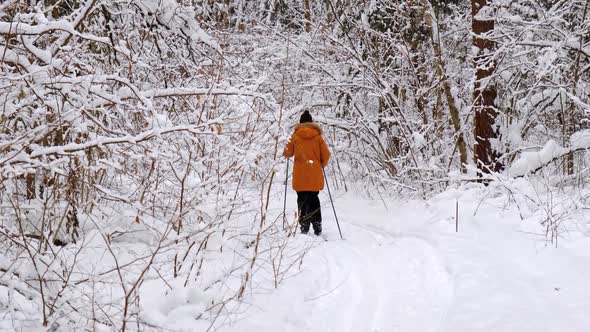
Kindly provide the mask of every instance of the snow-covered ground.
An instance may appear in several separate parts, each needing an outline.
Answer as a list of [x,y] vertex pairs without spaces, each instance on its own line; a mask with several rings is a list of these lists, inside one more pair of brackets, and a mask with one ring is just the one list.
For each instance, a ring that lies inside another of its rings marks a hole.
[[[257,289],[245,300],[250,305],[236,316],[216,324],[223,332],[354,331],[390,331],[409,332],[448,331],[457,332],[490,331],[497,332],[590,331],[590,237],[584,235],[590,221],[580,212],[562,224],[562,233],[557,246],[549,243],[539,222],[545,215],[542,208],[514,203],[503,189],[494,185],[487,187],[472,185],[471,187],[448,191],[428,200],[369,199],[350,193],[336,195],[335,202],[345,240],[340,240],[327,194],[321,193],[325,231],[328,241],[310,235],[298,235],[296,240],[300,246],[313,245],[303,262],[298,273],[275,289]],[[459,201],[459,232],[455,233],[455,203]],[[291,195],[288,199],[289,208],[293,208],[296,199]]]
[[[489,187],[471,184],[445,192],[427,200],[409,200],[372,194],[373,198],[355,191],[333,193],[345,240],[340,239],[327,193],[321,193],[326,238],[298,234],[292,239],[282,229],[283,186],[273,186],[272,201],[265,230],[277,234],[265,237],[258,250],[256,265],[248,271],[258,223],[253,206],[248,206],[233,224],[251,228],[251,235],[237,229],[238,237],[216,233],[208,237],[208,248],[200,254],[187,255],[189,244],[169,238],[142,281],[132,309],[141,324],[130,327],[129,331],[316,332],[427,332],[431,331],[452,332],[581,332],[590,331],[590,218],[585,211],[590,193],[581,188],[557,189],[542,183],[521,179],[491,183]],[[133,222],[125,232],[85,224],[83,241],[63,248],[59,259],[79,262],[72,270],[74,288],[62,300],[84,314],[79,316],[64,310],[63,317],[71,319],[60,324],[54,331],[77,331],[85,324],[72,318],[101,314],[114,323],[90,322],[88,330],[117,331],[121,325],[112,318],[121,309],[123,287],[134,287],[153,250],[150,233],[144,229],[150,220],[137,224]],[[19,280],[27,265],[19,261],[18,276],[6,276],[0,289],[0,300],[7,304],[0,316],[0,331],[46,331],[39,322],[40,299]],[[171,266],[177,252],[187,258],[177,278],[173,278]],[[287,210],[293,223],[296,196],[289,191]],[[459,202],[459,232],[455,232],[455,202]],[[235,295],[243,284],[247,284],[240,302]],[[112,237],[108,249],[103,234],[122,234]],[[123,225],[134,216],[121,216],[117,223]],[[253,277],[244,282],[245,270]],[[49,291],[60,290],[53,282]],[[116,266],[127,267],[117,274]],[[284,279],[277,286],[274,277]]]

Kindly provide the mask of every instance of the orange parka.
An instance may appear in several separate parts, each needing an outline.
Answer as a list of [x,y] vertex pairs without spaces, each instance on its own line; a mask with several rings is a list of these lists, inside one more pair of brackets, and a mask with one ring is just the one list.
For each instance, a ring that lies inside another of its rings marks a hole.
[[293,189],[298,192],[303,191],[321,191],[324,187],[324,180],[322,168],[326,166],[329,160],[330,153],[326,144],[322,136],[322,131],[318,124],[309,122],[296,125],[295,130],[284,150],[283,156],[288,158],[294,156],[293,183]]

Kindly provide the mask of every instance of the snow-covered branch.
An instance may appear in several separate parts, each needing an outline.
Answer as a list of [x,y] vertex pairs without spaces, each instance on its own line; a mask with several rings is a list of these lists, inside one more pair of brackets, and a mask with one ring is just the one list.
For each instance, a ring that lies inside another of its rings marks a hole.
[[590,149],[590,130],[583,130],[573,134],[570,141],[570,147],[565,148],[560,146],[558,143],[553,140],[548,141],[544,146],[544,147],[537,151],[530,151],[522,152],[517,160],[513,162],[509,170],[509,176],[514,177],[521,177],[530,174],[534,174],[550,164],[563,158],[568,154],[581,151],[585,151]]
[[67,155],[72,154],[92,148],[97,147],[101,147],[116,144],[135,144],[158,137],[162,135],[178,132],[187,132],[198,135],[209,135],[213,134],[211,130],[203,130],[203,128],[209,128],[210,126],[221,125],[223,122],[215,121],[210,121],[199,125],[187,125],[164,128],[157,128],[149,130],[133,136],[129,135],[121,137],[100,137],[84,143],[70,143],[62,146],[40,147],[29,147],[32,152],[26,153],[21,150],[9,154],[0,160],[0,167],[8,167],[16,164],[28,162],[34,159],[52,155]]

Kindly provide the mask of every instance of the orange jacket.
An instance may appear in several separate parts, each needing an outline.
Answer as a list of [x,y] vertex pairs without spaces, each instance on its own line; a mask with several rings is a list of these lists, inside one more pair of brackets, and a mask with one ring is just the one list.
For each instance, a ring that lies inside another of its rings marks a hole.
[[283,156],[288,158],[294,156],[293,183],[293,189],[298,192],[301,191],[321,191],[324,187],[324,180],[322,168],[326,166],[329,160],[330,153],[326,144],[322,136],[322,131],[318,124],[314,123],[303,123],[295,126],[295,131],[284,150]]

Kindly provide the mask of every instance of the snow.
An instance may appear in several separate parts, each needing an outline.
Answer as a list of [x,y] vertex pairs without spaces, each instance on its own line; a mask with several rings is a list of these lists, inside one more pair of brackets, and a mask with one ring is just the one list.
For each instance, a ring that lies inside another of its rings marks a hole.
[[427,143],[426,139],[425,139],[424,135],[419,132],[413,132],[412,134],[413,144],[414,142],[414,147],[418,149],[426,145]]
[[514,146],[519,146],[523,143],[522,134],[522,124],[518,122],[516,122],[508,126],[507,130],[507,134],[508,142]]
[[507,71],[503,71],[499,73],[501,74],[500,75],[505,82],[509,82],[513,75],[511,72]]
[[565,149],[561,147],[558,143],[553,140],[549,140],[541,150],[530,152],[522,152],[518,160],[513,163],[510,168],[509,173],[512,176],[521,176],[542,166],[559,156],[563,155]]
[[571,147],[571,148],[575,150],[578,149],[586,149],[590,148],[590,130],[581,130],[571,135],[570,141]]
[[[581,130],[571,135],[570,140],[570,148],[562,148],[558,143],[553,140],[549,140],[544,146],[543,148],[537,151],[530,151],[522,152],[517,160],[513,162],[509,170],[509,175],[514,177],[526,175],[528,172],[534,171],[559,157],[576,150],[589,149],[590,147],[590,130]],[[517,137],[515,132],[511,131],[511,137]]]
[[[227,320],[220,330],[225,332],[316,331],[440,331],[467,332],[475,331],[524,332],[553,331],[585,331],[590,329],[590,317],[585,313],[590,306],[590,286],[586,283],[590,270],[590,241],[581,238],[556,248],[549,246],[543,237],[531,234],[539,230],[538,215],[533,208],[521,219],[515,205],[506,206],[508,196],[500,185],[493,188],[478,187],[449,191],[427,201],[386,200],[387,209],[380,200],[370,200],[354,194],[337,194],[335,202],[345,239],[341,241],[325,194],[322,198],[325,232],[329,240],[325,242],[313,236],[299,234],[296,239],[301,246],[314,244],[301,265],[301,272],[273,291],[259,291],[246,300],[251,306],[237,317]],[[459,233],[455,232],[455,200],[459,200]],[[287,199],[290,205],[296,200],[292,195]]]
[[47,155],[57,154],[59,155],[71,153],[77,153],[90,147],[121,143],[130,144],[140,142],[155,136],[182,131],[194,133],[207,133],[207,131],[202,131],[203,128],[213,124],[219,124],[215,121],[208,121],[207,123],[193,126],[189,125],[160,128],[161,122],[162,116],[153,123],[155,128],[151,130],[146,131],[134,136],[127,135],[122,137],[102,137],[83,143],[70,143],[62,146],[40,147],[27,154],[22,152],[18,152],[0,159],[0,165],[9,165],[27,161],[36,158]]
[[[429,2],[414,2],[425,10],[408,16],[407,3],[372,0],[343,5],[336,23],[333,12],[313,9],[314,34],[304,34],[285,17],[255,1],[201,1],[149,0],[116,2],[85,0],[69,8],[50,7],[54,1],[0,2],[0,126],[0,304],[0,330],[39,331],[389,331],[589,331],[590,224],[587,214],[590,191],[586,185],[590,129],[571,133],[556,115],[574,108],[576,120],[590,111],[588,81],[590,45],[581,44],[586,29],[579,6],[563,0],[549,9],[529,1],[501,1],[480,11],[478,18],[494,17],[494,50],[473,47],[471,17],[458,7],[443,5],[439,23]],[[301,111],[310,108],[321,124],[333,156],[326,170],[345,239],[341,241],[326,191],[322,191],[324,230],[323,237],[291,235],[288,230],[296,228],[296,196],[288,190],[286,216],[282,205],[290,170],[276,153],[289,138]],[[477,171],[470,157],[464,174],[459,167],[458,133],[441,110],[449,107],[439,81],[445,77],[457,107],[468,156],[473,149],[473,57],[484,52],[495,59],[496,74],[482,80],[482,85],[495,84],[501,135],[490,144],[502,152],[507,172],[488,176],[493,182],[486,187],[470,183]],[[404,35],[432,22],[430,36],[408,49]],[[574,174],[558,176],[565,154],[576,151]],[[403,33],[378,26],[389,21],[398,22]],[[443,57],[434,63],[433,37]],[[455,203],[459,203],[459,233],[455,232]]]
[[553,66],[553,64],[557,58],[556,48],[555,46],[552,48],[544,50],[546,51],[540,55],[538,60],[539,66],[538,70],[537,71],[537,77],[541,77],[545,75]]
[[[507,182],[494,182],[487,186],[472,184],[452,188],[428,200],[391,197],[371,198],[357,192],[331,191],[345,240],[340,239],[327,191],[320,192],[325,240],[321,237],[297,234],[283,253],[285,257],[307,252],[275,289],[268,269],[259,269],[243,300],[227,303],[228,312],[221,313],[211,327],[211,321],[216,312],[205,312],[217,304],[221,295],[240,284],[236,278],[224,279],[221,286],[217,272],[229,269],[234,258],[221,256],[218,247],[226,245],[220,234],[212,234],[204,257],[210,267],[198,276],[164,279],[171,271],[160,270],[143,281],[138,296],[138,316],[142,323],[155,330],[178,331],[267,332],[364,331],[433,331],[466,332],[476,331],[521,332],[556,331],[574,332],[590,330],[590,317],[585,313],[590,305],[588,278],[590,274],[590,240],[581,233],[590,229],[587,212],[580,210],[571,215],[573,201],[565,196],[552,198],[552,216],[562,218],[569,230],[560,234],[557,248],[546,236],[541,223],[550,213],[544,207],[550,194],[542,184],[536,187],[522,178]],[[119,264],[141,269],[159,239],[150,235],[148,216],[141,216],[141,223],[132,222],[136,212],[128,210],[99,231],[86,220],[81,223],[84,240],[80,247],[70,246],[63,249],[79,260],[74,276],[96,275],[79,285],[81,293],[91,285],[117,285],[116,274],[102,276],[96,271],[109,271],[117,258]],[[35,318],[39,310],[37,303],[25,298],[23,294],[36,298],[23,282],[14,277],[0,280],[0,301],[18,309],[10,316],[24,322],[26,312]],[[268,214],[270,219],[282,214],[283,188],[275,186],[271,194],[273,198]],[[296,195],[290,190],[287,197],[287,222],[294,223]],[[101,304],[117,300],[121,293],[115,286],[105,293],[97,291]],[[185,239],[181,236],[168,238],[162,247],[172,249],[169,245]],[[105,251],[105,234],[109,234],[113,255]],[[131,287],[135,277],[131,273],[123,275],[127,287]],[[459,231],[455,232],[455,202],[458,202]],[[34,278],[36,272],[19,270],[22,277]],[[38,320],[25,323],[28,328],[39,328]],[[0,326],[11,329],[10,321],[0,320]],[[0,255],[1,267],[11,263]],[[158,260],[168,260],[173,251]],[[76,301],[71,294],[65,301]],[[113,330],[103,325],[103,331]]]

